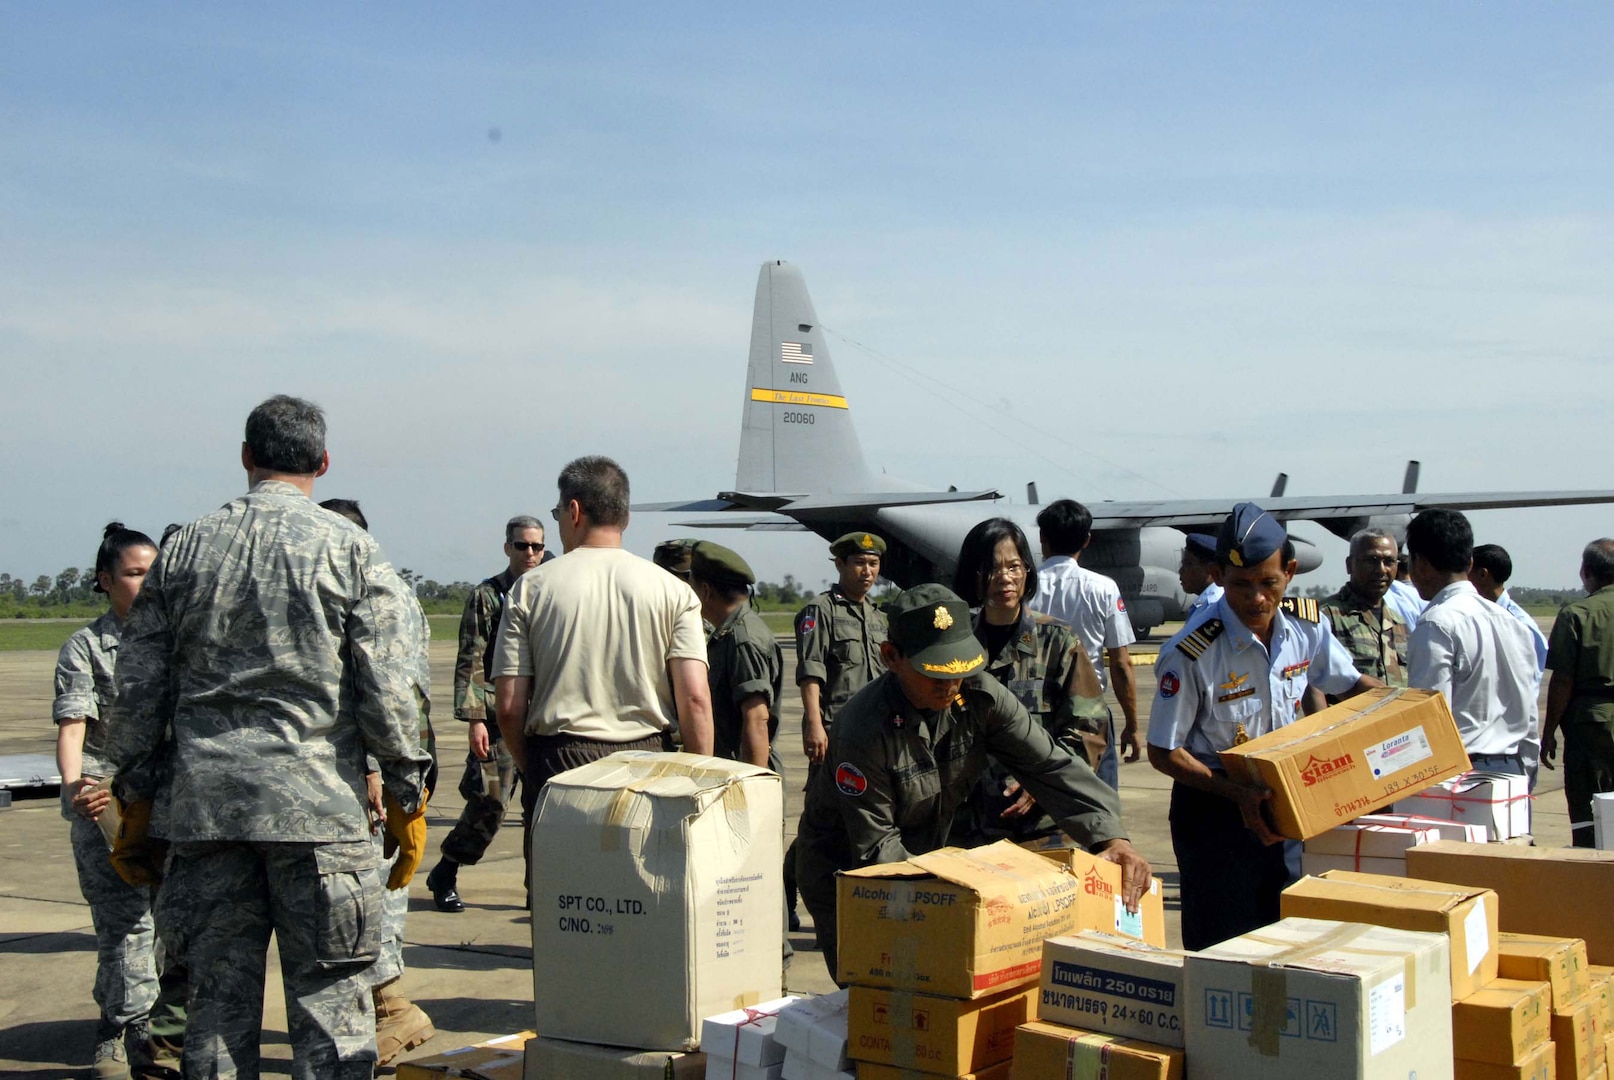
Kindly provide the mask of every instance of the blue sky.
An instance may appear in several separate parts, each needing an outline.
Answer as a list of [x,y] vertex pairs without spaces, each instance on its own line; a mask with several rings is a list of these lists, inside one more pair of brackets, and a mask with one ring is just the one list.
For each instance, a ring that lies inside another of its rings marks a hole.
[[[857,5],[853,6],[506,5],[500,6],[7,5],[0,17],[0,342],[9,409],[0,437],[0,570],[29,576],[87,562],[107,518],[152,529],[202,513],[240,491],[239,427],[254,402],[278,390],[315,398],[331,413],[333,468],[320,493],[360,497],[394,560],[443,581],[496,570],[499,523],[512,513],[551,505],[558,466],[584,451],[619,457],[644,501],[708,495],[732,483],[752,291],[760,262],[785,257],[805,271],[872,460],[916,480],[1092,499],[1261,494],[1286,469],[1293,493],[1393,491],[1406,458],[1421,458],[1426,491],[1614,487],[1606,440],[1614,387],[1614,63],[1614,11],[1604,5]],[[1582,543],[1614,532],[1614,508],[1476,514],[1476,531],[1514,551],[1519,584],[1572,586]],[[777,536],[730,536],[764,576],[820,576],[817,545]],[[628,535],[645,552],[671,528],[646,517]]]

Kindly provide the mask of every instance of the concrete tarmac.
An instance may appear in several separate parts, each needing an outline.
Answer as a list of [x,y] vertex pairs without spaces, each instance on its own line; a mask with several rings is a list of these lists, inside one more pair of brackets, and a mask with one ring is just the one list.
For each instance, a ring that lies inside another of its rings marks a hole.
[[[437,912],[424,879],[462,805],[456,787],[466,752],[465,726],[451,719],[453,641],[439,640],[431,648],[443,781],[429,814],[430,842],[427,861],[410,887],[411,907],[406,936],[404,991],[431,1016],[439,1035],[406,1057],[426,1056],[532,1027],[530,921],[524,909],[519,812],[514,809],[481,864],[460,870],[459,889],[469,908],[462,915]],[[12,809],[0,811],[0,1077],[56,1078],[88,1076],[96,1012],[90,994],[95,968],[95,941],[88,910],[78,890],[68,835],[54,791],[18,798]],[[0,652],[0,754],[54,753],[54,727],[49,718],[54,652]],[[1167,935],[1179,944],[1177,878],[1167,821],[1170,782],[1140,761],[1121,768],[1123,802],[1131,837],[1166,883]],[[780,740],[787,784],[787,833],[794,835],[806,765],[799,741],[800,701],[787,690]],[[264,1073],[287,1075],[290,1056],[277,960],[272,945],[264,1021]],[[1537,842],[1549,846],[1570,842],[1559,773],[1543,770],[1534,807]],[[791,992],[822,993],[834,988],[818,955],[804,908],[807,931],[792,936],[797,953],[786,981]],[[1152,667],[1140,664],[1138,682],[1145,729],[1154,687]],[[795,667],[787,644],[787,673]]]

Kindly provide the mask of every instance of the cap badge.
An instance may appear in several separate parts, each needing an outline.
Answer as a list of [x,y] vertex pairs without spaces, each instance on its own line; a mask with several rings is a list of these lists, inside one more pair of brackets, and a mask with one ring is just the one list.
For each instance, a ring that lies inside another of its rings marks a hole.
[[861,538],[860,542],[860,546],[865,549],[871,549],[875,546],[873,538],[870,534],[864,533]]
[[1236,567],[1244,567],[1244,562],[1240,553],[1237,549],[1231,549],[1228,553],[1229,561]]
[[953,625],[954,620],[950,613],[944,605],[938,605],[935,609],[933,623],[934,628],[938,630],[946,630]]

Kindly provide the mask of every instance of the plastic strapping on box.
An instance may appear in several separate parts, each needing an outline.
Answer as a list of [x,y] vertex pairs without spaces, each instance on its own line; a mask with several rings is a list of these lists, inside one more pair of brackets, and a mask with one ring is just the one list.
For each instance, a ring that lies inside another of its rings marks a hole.
[[[1402,827],[1375,824],[1363,826],[1359,824],[1355,830],[1354,840],[1353,871],[1361,871],[1361,851],[1363,834],[1370,832],[1406,832],[1423,833],[1429,831],[1412,827]],[[1420,842],[1428,842],[1427,837],[1422,840],[1414,839],[1414,846]],[[1438,821],[1442,819],[1426,819]]]
[[1068,1037],[1064,1080],[1109,1080],[1112,1039],[1096,1034],[1078,1034]]
[[772,1017],[777,1017],[779,1009],[768,1011],[744,1007],[746,1016],[745,1020],[734,1026],[734,1038],[730,1056],[731,1064],[731,1080],[737,1080],[738,1070],[738,1057],[741,1029],[748,1026],[759,1025],[762,1020]]

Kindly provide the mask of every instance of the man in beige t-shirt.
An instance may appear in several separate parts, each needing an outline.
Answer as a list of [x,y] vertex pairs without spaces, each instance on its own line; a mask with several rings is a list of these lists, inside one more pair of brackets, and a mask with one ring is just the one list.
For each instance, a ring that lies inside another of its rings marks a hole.
[[684,750],[711,755],[713,747],[712,709],[707,682],[707,649],[698,600],[690,587],[653,564],[622,549],[622,534],[628,522],[629,484],[625,472],[609,458],[591,456],[571,461],[558,476],[559,501],[552,513],[566,555],[525,573],[509,590],[492,664],[500,729],[523,777],[524,853],[530,852],[530,830],[539,793],[550,777],[624,749],[671,749],[675,717],[680,718]]

